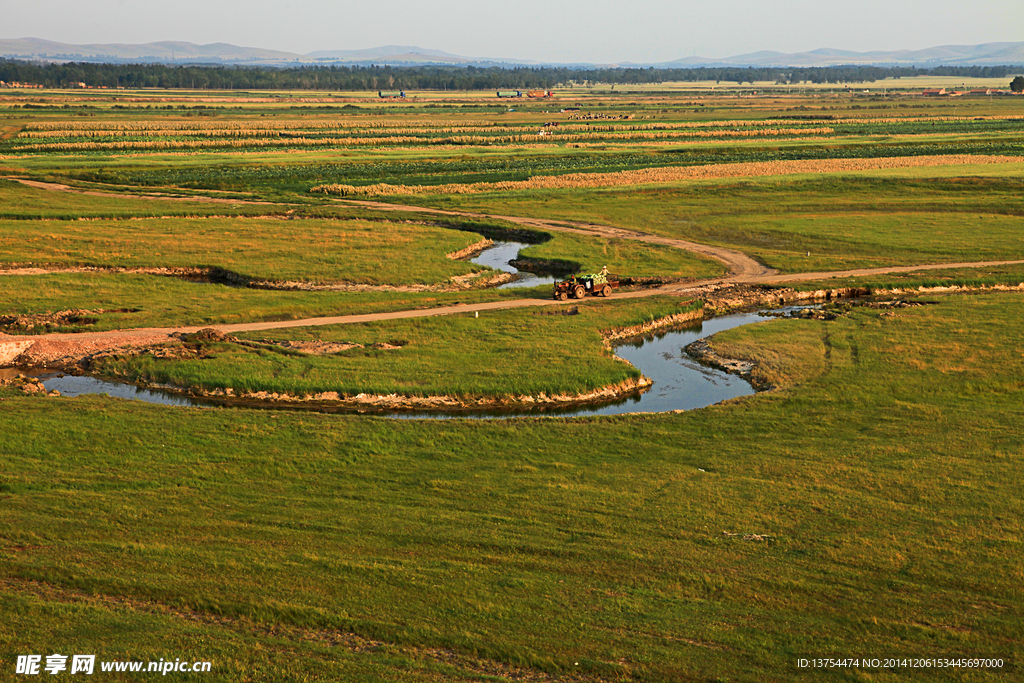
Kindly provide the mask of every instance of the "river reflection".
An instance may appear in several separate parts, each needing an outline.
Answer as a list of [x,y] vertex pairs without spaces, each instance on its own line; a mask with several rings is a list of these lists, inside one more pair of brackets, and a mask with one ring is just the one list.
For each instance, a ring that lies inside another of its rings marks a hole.
[[497,242],[492,246],[486,249],[470,261],[475,264],[488,266],[492,268],[517,275],[517,279],[499,286],[498,289],[522,288],[554,283],[556,278],[549,274],[521,271],[512,266],[508,262],[517,258],[520,250],[529,246],[528,244],[516,242]]

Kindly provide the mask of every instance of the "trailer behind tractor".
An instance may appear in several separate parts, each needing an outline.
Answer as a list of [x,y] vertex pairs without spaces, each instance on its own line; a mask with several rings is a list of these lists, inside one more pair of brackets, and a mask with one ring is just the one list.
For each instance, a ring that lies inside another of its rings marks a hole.
[[587,295],[607,297],[611,294],[613,287],[619,287],[619,279],[609,274],[597,273],[593,274],[573,276],[566,280],[555,284],[553,292],[553,299],[564,301],[571,297],[577,299],[582,299]]

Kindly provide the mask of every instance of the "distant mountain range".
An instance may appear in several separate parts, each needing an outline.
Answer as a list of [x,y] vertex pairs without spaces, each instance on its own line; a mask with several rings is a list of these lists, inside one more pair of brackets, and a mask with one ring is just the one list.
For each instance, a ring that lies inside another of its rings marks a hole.
[[915,66],[927,67],[955,66],[1024,65],[1024,42],[1000,42],[978,45],[948,45],[913,51],[909,50],[860,52],[823,48],[807,52],[788,54],[770,51],[763,51],[739,55],[721,60],[714,60],[696,57],[682,59],[662,64],[663,67],[733,66],[764,66],[809,67],[846,65]]
[[969,46],[950,45],[918,50],[856,52],[824,48],[807,52],[788,54],[770,51],[762,51],[720,59],[692,57],[661,63],[567,64],[509,59],[463,57],[436,50],[407,46],[387,46],[367,49],[318,51],[303,55],[294,53],[216,43],[205,45],[171,41],[142,44],[99,44],[75,45],[34,38],[0,39],[0,58],[56,62],[80,61],[110,63],[142,62],[171,63],[240,64],[271,66],[295,66],[307,64],[353,64],[404,65],[442,64],[453,65],[509,65],[595,67],[640,67],[685,68],[707,66],[747,67],[751,66],[808,67],[843,65],[959,66],[1024,65],[1024,42],[1003,42]]

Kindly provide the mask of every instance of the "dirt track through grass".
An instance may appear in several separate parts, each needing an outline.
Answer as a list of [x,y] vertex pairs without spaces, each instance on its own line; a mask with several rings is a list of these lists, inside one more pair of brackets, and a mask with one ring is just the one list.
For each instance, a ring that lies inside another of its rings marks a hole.
[[[634,298],[660,295],[695,296],[708,286],[727,284],[769,284],[956,268],[970,268],[1022,264],[1023,260],[935,264],[824,272],[780,274],[737,251],[593,223],[572,222],[447,210],[356,200],[338,200],[344,203],[385,211],[427,213],[481,219],[501,219],[532,229],[632,240],[678,248],[720,261],[730,269],[723,277],[616,294],[616,298]],[[24,354],[33,361],[42,362],[118,348],[166,343],[174,333],[196,332],[200,327],[175,327],[171,328],[146,328],[89,333],[53,334],[25,337],[0,334],[0,348],[18,342],[35,342]],[[257,331],[285,328],[360,323],[543,306],[578,305],[578,301],[563,302],[546,299],[519,299],[513,300],[380,313],[208,326],[226,333]],[[11,178],[38,189],[110,196],[169,199],[166,195],[139,196],[79,190],[63,185]],[[263,203],[209,198],[208,201],[231,203]],[[196,200],[192,196],[181,200]]]
[[344,203],[369,208],[374,208],[385,211],[405,211],[480,219],[498,219],[533,229],[616,239],[624,239],[666,246],[691,252],[723,263],[730,269],[726,279],[735,282],[754,282],[758,278],[773,275],[775,271],[764,266],[742,252],[610,226],[585,222],[557,221],[533,218],[436,209],[367,201],[351,200]]

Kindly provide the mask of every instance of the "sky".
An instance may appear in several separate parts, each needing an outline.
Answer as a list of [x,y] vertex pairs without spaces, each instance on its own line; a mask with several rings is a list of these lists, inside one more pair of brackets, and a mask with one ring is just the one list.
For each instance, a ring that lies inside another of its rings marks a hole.
[[718,58],[759,51],[800,52],[824,47],[856,51],[921,49],[938,46],[1024,41],[1024,0],[667,0],[403,0],[0,0],[0,38],[38,38],[69,43],[143,43],[172,40],[202,44],[220,42],[305,54],[319,50],[363,49],[387,45],[407,45],[475,58],[498,58],[567,63],[653,63],[695,56]]

